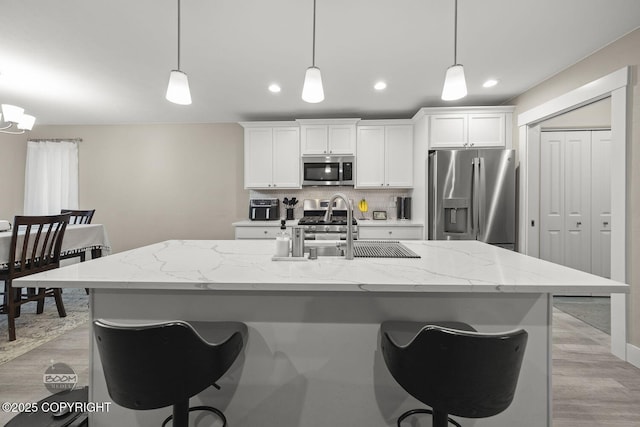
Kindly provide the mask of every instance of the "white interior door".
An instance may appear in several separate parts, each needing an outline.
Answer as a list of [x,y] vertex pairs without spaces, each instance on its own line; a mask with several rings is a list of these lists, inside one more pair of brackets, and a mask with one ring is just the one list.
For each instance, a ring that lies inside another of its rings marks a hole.
[[564,232],[565,228],[564,213],[564,135],[560,132],[545,132],[541,133],[540,156],[540,258],[545,260],[564,265]]
[[612,146],[611,131],[592,131],[592,138],[592,237],[591,253],[592,263],[592,273],[598,275],[609,278],[611,277],[611,195],[610,191],[611,173],[611,150]]
[[564,178],[565,212],[565,266],[591,273],[591,144],[589,131],[565,133],[564,148],[565,172]]

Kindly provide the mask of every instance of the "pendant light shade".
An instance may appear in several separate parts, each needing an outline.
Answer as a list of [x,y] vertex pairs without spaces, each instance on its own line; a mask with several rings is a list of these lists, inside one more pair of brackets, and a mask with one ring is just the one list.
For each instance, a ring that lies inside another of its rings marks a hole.
[[177,69],[170,72],[170,76],[166,94],[166,99],[171,102],[181,105],[189,105],[192,103],[187,75],[180,70],[180,49],[181,21],[180,17],[181,7],[180,0],[177,0],[178,9],[177,14]]
[[321,76],[321,72],[319,68],[313,66],[306,69],[304,84],[302,94],[302,99],[309,103],[318,103],[324,101],[324,94]]
[[463,66],[457,63],[457,0],[455,0],[454,34],[454,64],[447,69],[444,85],[441,97],[442,100],[449,101],[461,99],[467,95],[467,89]]
[[12,134],[16,135],[25,133],[25,131],[29,131],[33,128],[36,118],[33,116],[28,114],[24,114],[24,109],[20,107],[8,104],[1,104],[0,123],[0,133]]
[[30,131],[33,127],[36,119],[33,115],[25,114],[23,114],[19,122],[18,122],[16,127],[20,130],[26,130]]
[[2,104],[2,114],[4,117],[4,121],[7,122],[18,123],[22,117],[24,113],[24,109],[20,107],[8,104]]
[[441,98],[446,101],[461,99],[467,95],[467,90],[463,66],[459,64],[457,64],[448,68],[446,72],[445,80]]
[[185,105],[189,105],[192,103],[187,75],[183,72],[179,70],[171,70],[169,82],[166,94],[166,99],[176,104]]
[[305,102],[312,103],[318,103],[324,101],[324,94],[320,69],[315,66],[315,55],[316,11],[316,0],[314,0],[313,7],[313,32],[312,55],[312,66],[306,70],[302,94],[302,98]]

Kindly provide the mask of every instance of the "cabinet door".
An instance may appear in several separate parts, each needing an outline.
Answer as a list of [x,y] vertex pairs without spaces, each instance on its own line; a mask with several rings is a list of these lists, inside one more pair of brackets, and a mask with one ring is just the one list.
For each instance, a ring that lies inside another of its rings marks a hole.
[[275,239],[277,232],[280,230],[279,226],[273,225],[275,226],[265,226],[261,227],[257,226],[235,226],[235,239]]
[[564,145],[565,149],[565,188],[564,192],[565,198],[565,261],[564,265],[587,272],[591,272],[591,194],[590,190],[591,184],[591,149],[590,132],[566,132]]
[[409,125],[399,125],[395,126],[385,126],[385,169],[386,173],[385,180],[385,186],[401,188],[413,187],[413,126]]
[[358,128],[357,143],[356,184],[354,185],[359,188],[370,187],[375,187],[379,188],[384,185],[385,171],[385,126],[363,126]]
[[484,113],[482,114],[469,114],[468,119],[468,146],[476,148],[495,147],[505,147],[506,142],[505,133],[505,113],[496,113],[494,114]]
[[359,240],[422,240],[422,227],[394,226],[363,226],[359,225],[358,234]]
[[245,188],[271,188],[272,183],[273,159],[272,137],[273,133],[272,128],[245,128],[244,155],[244,164]]
[[443,114],[439,115],[432,115],[430,118],[430,132],[429,145],[431,149],[444,148],[460,148],[464,147],[468,140],[467,131],[467,114]]
[[328,125],[305,125],[301,127],[301,147],[302,155],[310,155],[327,154],[328,138]]
[[351,155],[355,154],[355,143],[356,139],[355,130],[355,125],[328,125],[328,150],[330,154],[347,154]]
[[300,137],[299,128],[295,127],[277,127],[273,129],[273,187],[282,188],[300,188]]
[[592,131],[592,177],[591,181],[592,207],[592,273],[603,277],[610,278],[611,264],[611,152],[611,131]]

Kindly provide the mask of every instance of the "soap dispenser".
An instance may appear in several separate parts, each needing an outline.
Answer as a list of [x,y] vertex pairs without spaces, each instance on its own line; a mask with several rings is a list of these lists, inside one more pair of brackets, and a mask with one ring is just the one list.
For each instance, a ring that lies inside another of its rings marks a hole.
[[275,257],[288,257],[290,249],[290,237],[286,229],[286,220],[281,220],[281,226],[279,231],[276,236],[276,252]]

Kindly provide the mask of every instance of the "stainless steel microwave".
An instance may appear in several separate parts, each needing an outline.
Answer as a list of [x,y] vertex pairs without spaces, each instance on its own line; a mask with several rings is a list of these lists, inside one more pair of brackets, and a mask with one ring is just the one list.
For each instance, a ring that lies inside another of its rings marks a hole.
[[303,186],[354,186],[355,160],[354,156],[307,156],[302,158],[302,172],[303,176],[302,183]]

